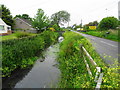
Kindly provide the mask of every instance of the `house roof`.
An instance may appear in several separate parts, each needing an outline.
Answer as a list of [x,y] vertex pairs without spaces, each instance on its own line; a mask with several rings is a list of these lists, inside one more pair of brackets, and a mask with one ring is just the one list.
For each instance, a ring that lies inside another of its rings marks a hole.
[[0,25],[6,25],[6,24],[0,17]]
[[11,26],[7,25],[0,17],[0,25],[5,25],[10,27]]
[[14,18],[17,19],[25,23],[30,26],[32,25],[32,22],[31,21],[27,19],[20,18],[16,17],[18,18]]
[[26,19],[19,18],[21,19],[27,23],[31,25],[32,23],[30,20]]

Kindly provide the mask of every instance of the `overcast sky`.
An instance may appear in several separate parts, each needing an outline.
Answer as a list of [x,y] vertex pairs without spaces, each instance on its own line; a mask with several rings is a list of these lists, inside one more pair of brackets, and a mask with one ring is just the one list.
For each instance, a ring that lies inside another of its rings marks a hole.
[[33,18],[37,12],[38,8],[39,8],[43,9],[45,13],[49,16],[53,15],[52,14],[61,10],[65,10],[70,13],[71,17],[71,21],[70,21],[69,25],[78,24],[80,24],[82,18],[82,23],[85,24],[86,24],[93,21],[97,20],[98,22],[103,18],[109,16],[113,16],[117,18],[118,18],[118,1],[120,1],[120,0],[0,0],[0,4],[4,4],[6,7],[10,9],[12,15],[14,16],[20,14],[27,14],[31,17]]

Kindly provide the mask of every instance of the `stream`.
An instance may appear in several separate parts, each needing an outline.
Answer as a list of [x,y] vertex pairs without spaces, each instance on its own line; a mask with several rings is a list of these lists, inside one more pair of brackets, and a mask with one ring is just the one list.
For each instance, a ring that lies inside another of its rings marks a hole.
[[57,66],[58,66],[58,64],[56,60],[57,56],[57,52],[59,52],[59,45],[58,43],[54,45],[53,45],[46,49],[43,53],[44,58],[39,58],[35,63],[33,66],[34,67],[29,68],[24,71],[25,70],[19,71],[18,71],[17,75],[14,75],[7,79],[8,80],[3,80],[3,88],[57,88],[58,86],[57,87],[60,77],[60,71]]

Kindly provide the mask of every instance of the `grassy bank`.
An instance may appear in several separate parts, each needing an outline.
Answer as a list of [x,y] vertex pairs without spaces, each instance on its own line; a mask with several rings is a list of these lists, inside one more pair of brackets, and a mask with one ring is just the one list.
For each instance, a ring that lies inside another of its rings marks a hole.
[[[89,31],[83,32],[81,33],[89,34],[90,35],[99,37],[111,40],[116,41],[120,41],[120,38],[118,38],[118,30],[105,30],[103,31]],[[108,34],[106,34],[106,32],[111,32]]]
[[9,35],[4,36],[0,36],[3,38],[0,40],[5,41],[3,40],[15,39],[25,37],[30,36],[34,36],[38,34],[29,33],[25,32],[19,32],[21,31],[17,32],[16,32]]
[[[85,55],[80,47],[80,44],[83,44],[86,49],[92,57],[99,67],[100,66],[102,69],[104,74],[103,78],[103,82],[101,86],[101,88],[115,88],[119,87],[118,84],[119,79],[118,78],[118,77],[120,75],[113,72],[118,69],[114,68],[110,68],[106,67],[99,55],[96,52],[92,46],[92,44],[85,38],[79,34],[78,34],[74,32],[68,32],[64,33],[64,40],[60,45],[60,50],[58,59],[59,65],[59,67],[61,71],[61,80],[59,84],[60,87],[63,88],[95,88],[96,84],[94,81],[95,72],[94,67],[90,64],[91,69],[94,75],[91,77],[89,76],[83,59],[83,55],[87,60],[89,64],[88,58]],[[115,80],[116,78],[116,82]]]
[[58,33],[57,33],[50,31],[46,31],[38,35],[25,38],[16,39],[6,40],[2,41],[2,71],[3,77],[10,75],[10,73],[16,69],[17,68],[24,68],[30,65],[34,64],[34,62],[43,50],[52,44],[56,42],[58,37]]

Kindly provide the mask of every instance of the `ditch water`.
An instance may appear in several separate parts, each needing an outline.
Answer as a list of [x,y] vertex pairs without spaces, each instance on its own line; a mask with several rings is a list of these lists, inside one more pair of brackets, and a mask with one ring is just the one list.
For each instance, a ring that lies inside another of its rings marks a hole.
[[29,68],[24,71],[25,70],[19,71],[18,69],[17,75],[14,75],[7,79],[8,80],[3,80],[3,88],[55,88],[59,87],[57,85],[60,78],[60,71],[57,66],[58,64],[56,60],[57,56],[57,52],[59,51],[59,44],[54,44],[56,45],[51,46],[44,51],[43,54],[44,58],[39,58],[35,63],[33,66],[34,67]]

